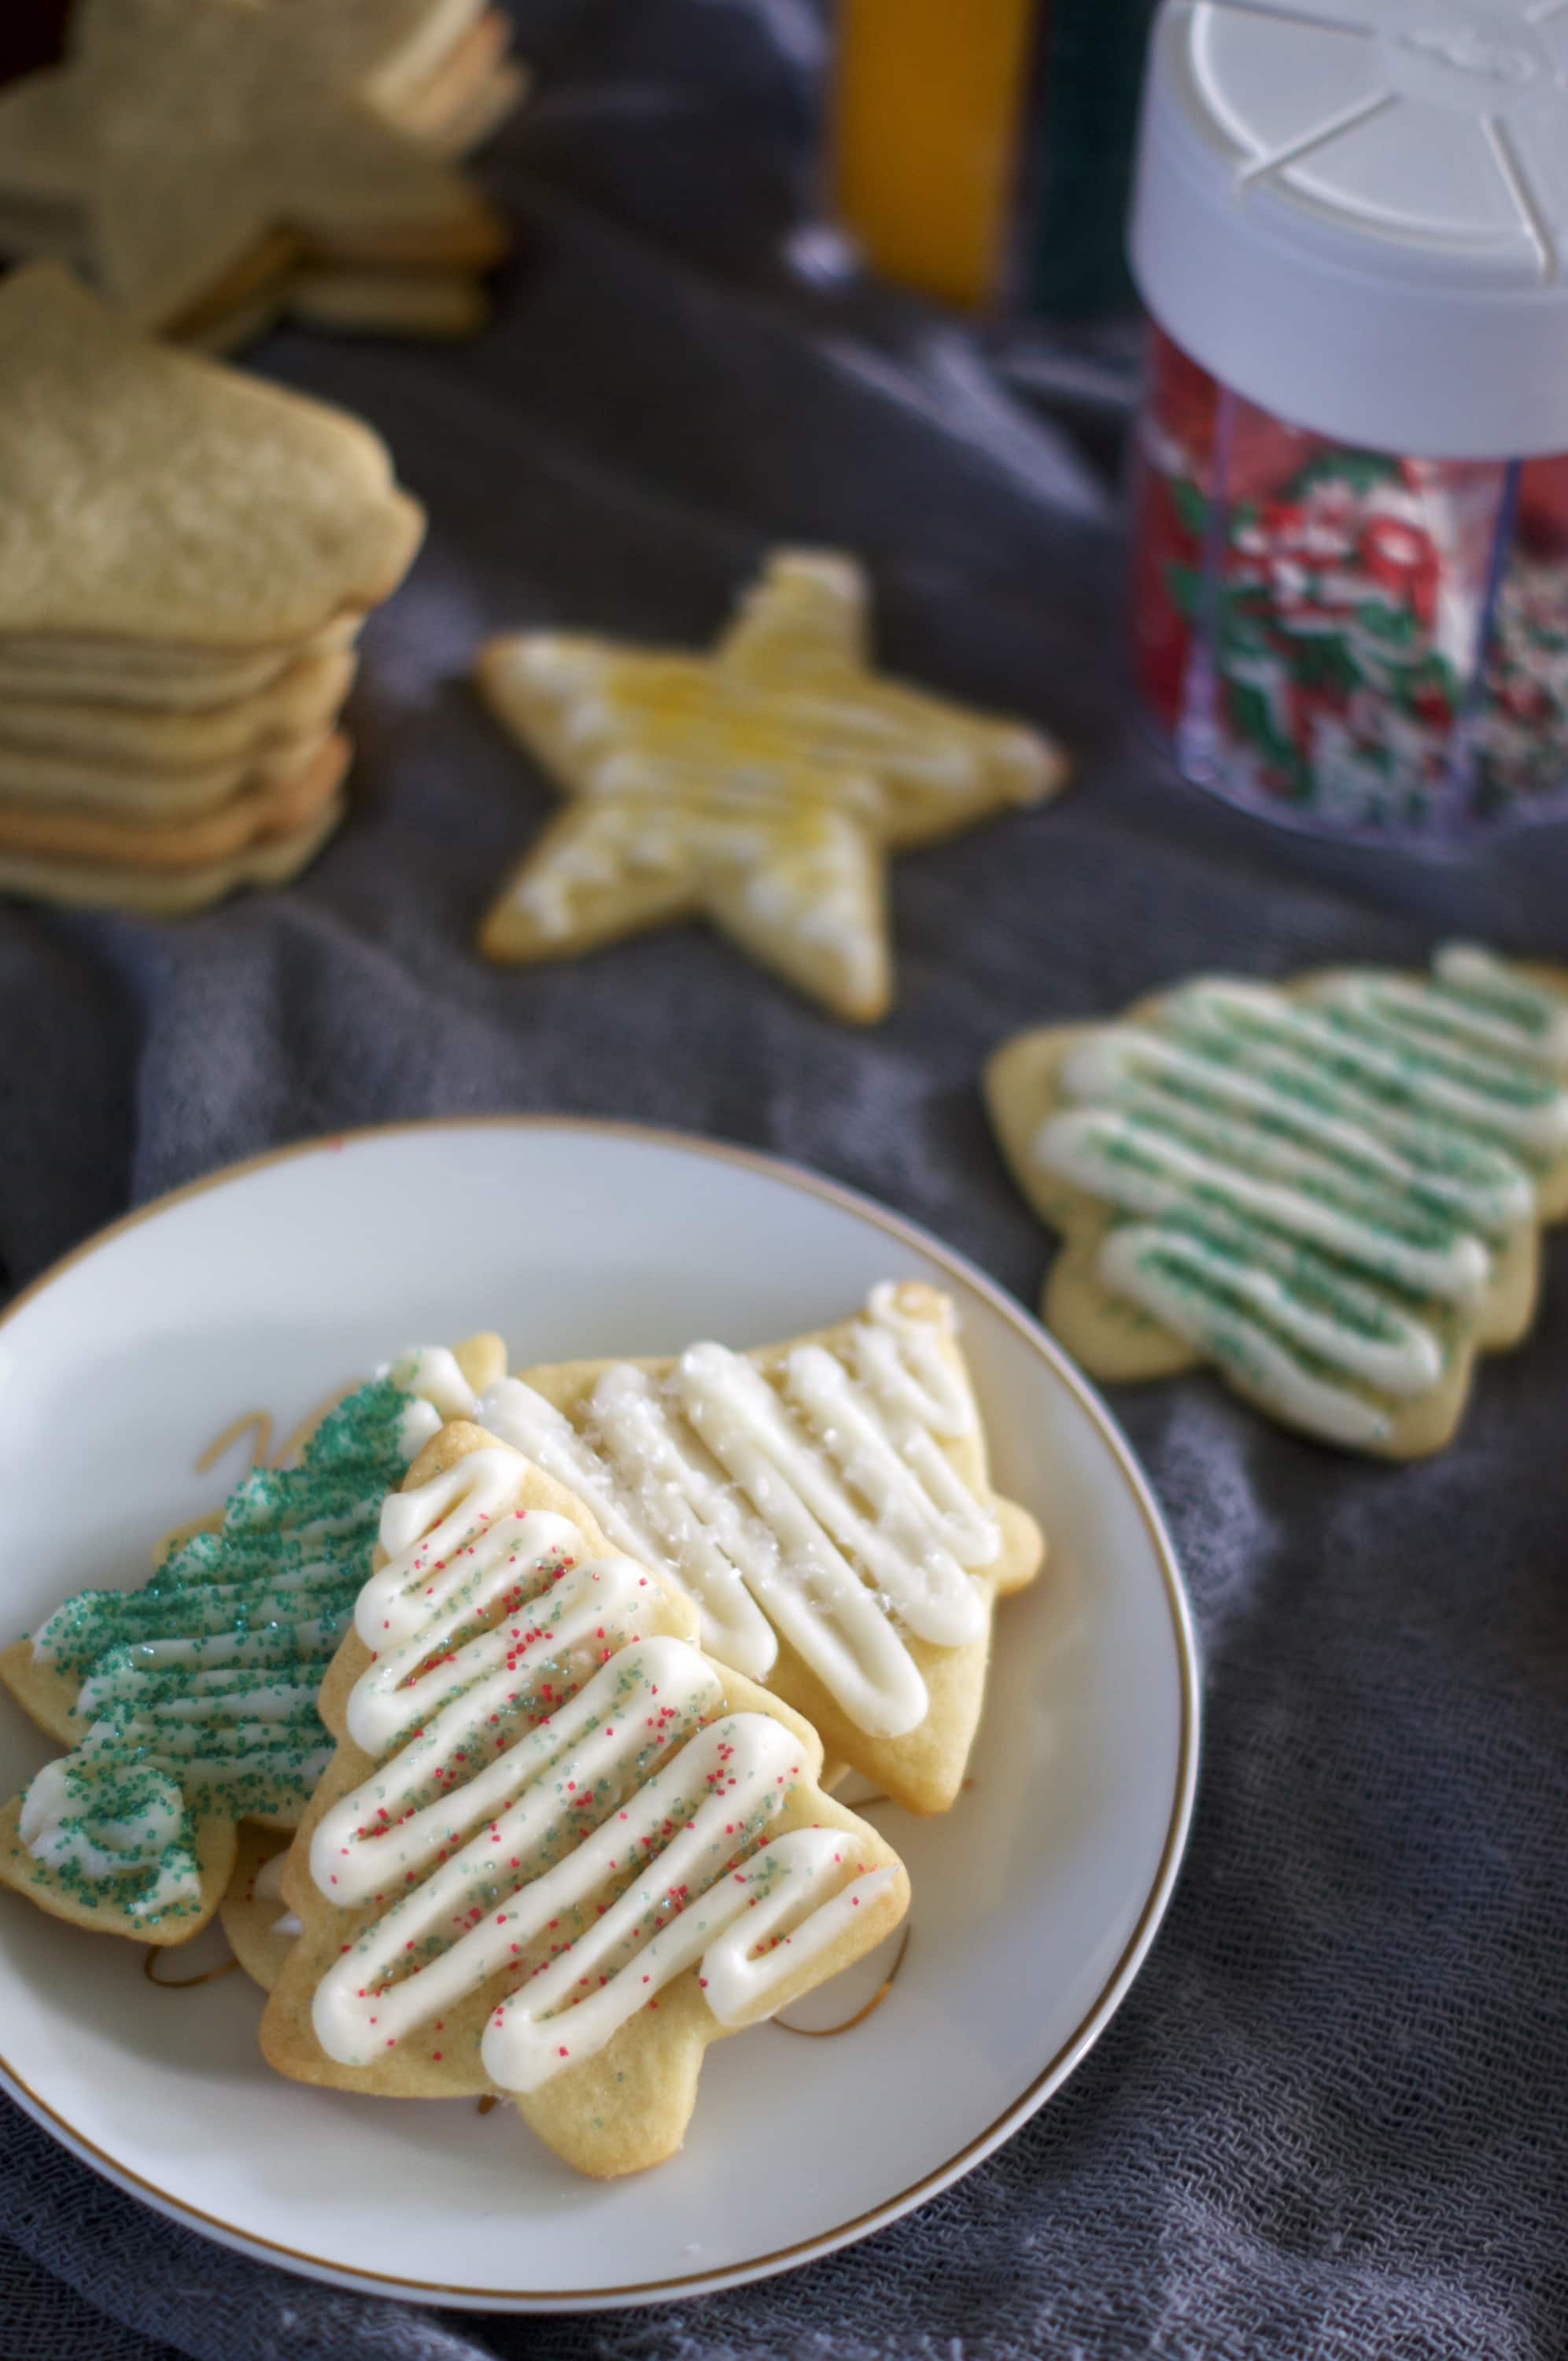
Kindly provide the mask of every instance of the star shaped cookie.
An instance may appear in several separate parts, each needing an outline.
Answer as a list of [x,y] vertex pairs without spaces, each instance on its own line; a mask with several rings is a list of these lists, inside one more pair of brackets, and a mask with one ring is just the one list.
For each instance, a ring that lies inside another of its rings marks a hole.
[[831,552],[777,553],[714,653],[696,656],[545,632],[499,637],[480,652],[476,678],[490,708],[574,801],[527,855],[485,920],[479,949],[499,961],[563,959],[650,928],[703,914],[763,964],[848,1021],[874,1021],[891,1005],[892,969],[885,898],[886,851],[937,840],[1011,806],[1040,802],[1059,788],[1066,765],[1052,741],[1024,725],[988,718],[876,674],[868,660],[866,578],[852,559]]
[[[0,100],[0,159],[15,159],[18,195],[56,203],[73,194],[88,218],[90,252],[104,291],[139,324],[180,330],[288,269],[299,250],[353,260],[367,251],[381,260],[403,235],[456,265],[492,261],[506,243],[501,225],[458,172],[391,126],[348,82],[369,86],[373,62],[407,53],[408,25],[389,11],[385,53],[356,17],[359,40],[330,72],[300,31],[295,7],[259,7],[251,0],[80,0],[65,67],[29,78]],[[10,188],[12,167],[0,160],[0,188]]]

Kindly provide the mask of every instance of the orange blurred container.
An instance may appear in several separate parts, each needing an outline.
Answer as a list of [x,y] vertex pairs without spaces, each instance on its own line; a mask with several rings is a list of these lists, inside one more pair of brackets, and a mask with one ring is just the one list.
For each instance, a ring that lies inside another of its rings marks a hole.
[[829,135],[833,207],[873,271],[888,280],[967,308],[980,308],[995,294],[1004,271],[1033,43],[1040,11],[1036,0],[839,0],[837,56]]

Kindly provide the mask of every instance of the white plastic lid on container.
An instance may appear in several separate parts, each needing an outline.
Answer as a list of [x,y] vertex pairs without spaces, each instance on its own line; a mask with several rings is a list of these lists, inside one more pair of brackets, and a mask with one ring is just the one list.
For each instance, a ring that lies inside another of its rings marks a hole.
[[1568,0],[1165,0],[1150,49],[1131,232],[1132,268],[1148,309],[1169,335],[1212,375],[1280,418],[1344,442],[1411,456],[1495,459],[1568,451]]

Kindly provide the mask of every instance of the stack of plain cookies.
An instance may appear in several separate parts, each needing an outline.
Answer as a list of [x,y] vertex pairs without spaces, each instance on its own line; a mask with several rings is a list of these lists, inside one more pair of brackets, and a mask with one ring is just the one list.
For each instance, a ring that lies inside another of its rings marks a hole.
[[37,263],[0,284],[0,889],[63,903],[172,914],[203,907],[241,884],[281,882],[309,862],[340,820],[350,746],[337,724],[355,672],[354,644],[366,615],[397,588],[423,534],[422,511],[395,486],[389,452],[368,427],[330,407],[157,344],[132,329],[57,264]]
[[0,249],[21,257],[64,256],[86,269],[105,297],[138,324],[212,351],[231,351],[285,314],[329,326],[438,336],[469,334],[487,317],[481,277],[509,246],[508,226],[456,167],[519,103],[526,79],[508,57],[510,25],[487,0],[76,0],[63,62],[0,92]]

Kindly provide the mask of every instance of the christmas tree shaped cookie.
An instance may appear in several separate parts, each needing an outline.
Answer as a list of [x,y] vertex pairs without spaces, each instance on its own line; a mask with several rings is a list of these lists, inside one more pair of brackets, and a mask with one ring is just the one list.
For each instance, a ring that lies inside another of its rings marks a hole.
[[1033,1519],[991,1488],[984,1434],[948,1301],[928,1286],[879,1286],[862,1312],[819,1334],[742,1354],[705,1341],[663,1362],[585,1362],[535,1369],[499,1382],[481,1397],[479,1418],[583,1499],[617,1546],[657,1566],[697,1603],[707,1652],[754,1679],[813,1723],[833,1761],[854,1768],[892,1798],[918,1812],[944,1811],[958,1795],[982,1707],[994,1602],[1035,1576],[1045,1548]]
[[557,959],[702,913],[754,957],[843,1018],[867,1022],[885,1014],[893,992],[883,879],[887,851],[938,840],[1009,807],[1045,799],[1061,785],[1062,758],[1048,740],[1026,727],[990,719],[874,673],[867,649],[867,584],[853,560],[829,553],[786,553],[774,556],[715,655],[682,655],[543,632],[497,639],[479,656],[477,685],[497,715],[574,800],[526,857],[484,922],[479,948],[498,961]]
[[176,1544],[137,1590],[89,1589],[67,1599],[35,1633],[0,1654],[0,1677],[34,1720],[71,1751],[48,1764],[0,1814],[0,1882],[71,1922],[159,1946],[187,1940],[211,1917],[231,1876],[240,1820],[295,1825],[331,1751],[316,1710],[316,1694],[369,1567],[382,1498],[443,1418],[475,1400],[464,1369],[483,1385],[505,1367],[499,1339],[477,1336],[454,1355],[438,1348],[413,1354],[327,1413],[293,1467],[255,1470],[231,1495],[216,1530],[199,1530]]
[[583,1504],[479,1428],[455,1422],[430,1444],[382,1514],[380,1559],[322,1693],[322,1710],[339,1744],[282,1872],[282,1898],[302,1925],[269,1998],[261,2036],[268,2060],[292,2078],[394,2097],[500,2092],[559,2156],[596,2177],[639,2169],[674,2153],[691,2117],[704,2050],[711,2040],[762,2020],[861,1955],[899,1922],[908,1904],[905,1872],[883,1839],[820,1791],[821,1744],[806,1722],[698,1650],[696,1613],[649,1568],[612,1552]]
[[1344,1447],[1401,1458],[1442,1448],[1458,1425],[1476,1352],[1517,1344],[1534,1313],[1541,1225],[1568,1213],[1568,973],[1513,965],[1468,946],[1439,951],[1429,977],[1365,967],[1320,972],[1281,988],[1215,976],[1180,984],[1107,1024],[1051,1026],[1015,1038],[992,1059],[985,1084],[998,1136],[1025,1194],[1065,1240],[1044,1292],[1045,1319],[1095,1378],[1147,1378],[1208,1361],[1232,1388],[1293,1427]]

